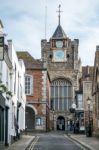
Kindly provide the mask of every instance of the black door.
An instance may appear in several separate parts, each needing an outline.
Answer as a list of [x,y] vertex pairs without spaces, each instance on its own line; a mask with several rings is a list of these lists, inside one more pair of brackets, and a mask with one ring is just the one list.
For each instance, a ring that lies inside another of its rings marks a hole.
[[3,143],[4,141],[4,110],[1,106],[0,108],[0,143]]
[[35,129],[35,114],[34,110],[30,107],[26,106],[26,126],[28,131],[30,131]]
[[5,110],[5,144],[7,147],[8,143],[8,107],[6,107]]
[[57,130],[65,130],[65,121],[64,117],[60,116],[59,116],[57,120]]

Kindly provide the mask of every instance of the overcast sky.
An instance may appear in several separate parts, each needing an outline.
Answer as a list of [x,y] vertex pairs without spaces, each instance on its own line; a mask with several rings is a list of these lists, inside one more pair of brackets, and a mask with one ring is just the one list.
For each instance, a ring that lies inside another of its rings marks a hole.
[[47,5],[47,20],[46,37],[48,41],[53,34],[58,24],[58,13],[56,12],[58,9],[58,5],[61,4],[61,10],[63,11],[61,14],[61,25],[63,28],[67,36],[71,39],[79,39],[79,56],[81,59],[83,65],[93,65],[94,63],[94,57],[96,49],[96,45],[98,45],[99,43],[99,0],[0,0],[0,19],[2,20],[4,27],[4,32],[7,33],[7,39],[12,39],[13,41],[14,46],[16,50],[22,50],[29,51],[32,56],[36,58],[40,58],[41,56],[41,39],[45,39],[45,8]]

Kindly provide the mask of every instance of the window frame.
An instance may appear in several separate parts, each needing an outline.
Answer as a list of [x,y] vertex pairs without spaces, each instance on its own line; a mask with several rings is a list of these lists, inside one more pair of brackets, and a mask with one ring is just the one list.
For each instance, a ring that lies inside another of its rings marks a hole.
[[42,120],[43,122],[42,117],[37,117],[36,120],[36,126],[41,126],[43,124]]
[[[28,95],[33,95],[33,76],[28,74],[25,74],[25,94]],[[30,78],[30,89],[27,88],[27,91],[30,90],[30,92],[26,92],[26,77]]]
[[[68,111],[72,103],[72,84],[69,80],[61,78],[59,78],[54,80],[53,80],[51,84],[51,93],[52,91],[53,95],[51,95],[51,102],[53,102],[53,104],[51,104],[51,109],[53,109],[57,111]],[[58,94],[57,95],[55,94],[57,90]],[[65,103],[66,105],[66,106],[64,105]],[[61,92],[60,90],[61,88]]]

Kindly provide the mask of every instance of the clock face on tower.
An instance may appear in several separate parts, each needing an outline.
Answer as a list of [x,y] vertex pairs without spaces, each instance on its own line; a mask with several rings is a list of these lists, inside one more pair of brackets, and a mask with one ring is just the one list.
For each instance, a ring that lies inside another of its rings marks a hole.
[[62,48],[63,46],[63,41],[56,41],[56,47],[58,48]]
[[64,56],[64,51],[62,50],[56,50],[58,51],[54,51],[54,61],[55,61],[59,62],[64,61],[65,55]]

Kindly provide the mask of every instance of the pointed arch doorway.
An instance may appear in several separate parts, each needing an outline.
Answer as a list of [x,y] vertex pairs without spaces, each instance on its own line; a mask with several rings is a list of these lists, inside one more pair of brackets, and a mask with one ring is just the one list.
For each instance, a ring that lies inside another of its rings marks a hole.
[[64,131],[65,129],[65,118],[63,116],[59,116],[57,119],[57,130],[59,130]]

